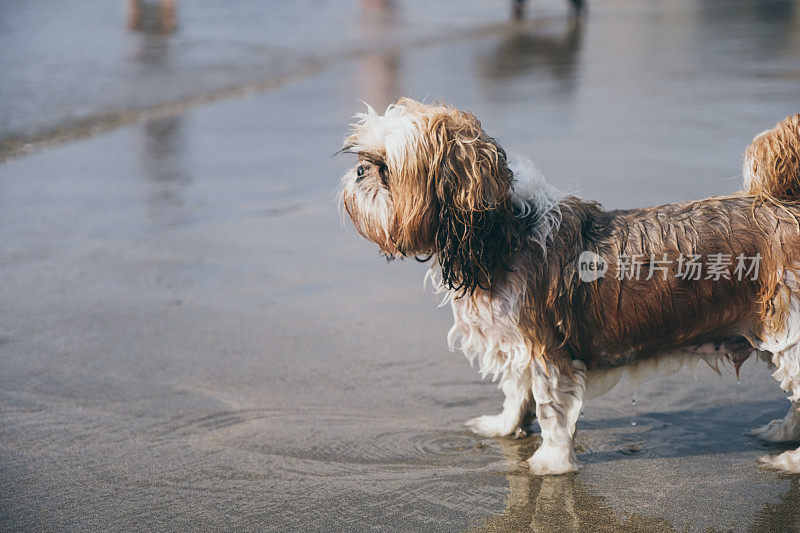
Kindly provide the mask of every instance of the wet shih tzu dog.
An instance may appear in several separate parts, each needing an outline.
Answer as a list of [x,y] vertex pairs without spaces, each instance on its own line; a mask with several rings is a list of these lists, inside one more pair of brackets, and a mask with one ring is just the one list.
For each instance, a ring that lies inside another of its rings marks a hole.
[[[625,375],[634,382],[672,373],[701,359],[716,366],[720,359],[736,369],[752,354],[767,359],[775,366],[774,376],[794,403],[800,399],[800,115],[792,116],[756,137],[745,153],[743,190],[726,196],[640,209],[605,211],[597,203],[563,195],[547,184],[529,160],[506,154],[497,141],[487,135],[474,115],[445,105],[426,105],[404,97],[380,115],[370,108],[359,116],[343,149],[358,156],[358,164],[342,177],[342,201],[358,232],[391,257],[412,256],[432,259],[431,278],[452,306],[455,323],[447,336],[450,344],[478,363],[482,374],[497,377],[505,397],[502,414],[471,419],[466,425],[481,436],[507,436],[520,432],[526,412],[533,410],[541,428],[542,444],[528,461],[534,474],[555,474],[574,471],[578,465],[572,438],[584,402],[611,389]],[[794,404],[786,416],[752,432],[771,442],[800,440],[800,414]],[[800,449],[760,459],[765,467],[800,473]]]

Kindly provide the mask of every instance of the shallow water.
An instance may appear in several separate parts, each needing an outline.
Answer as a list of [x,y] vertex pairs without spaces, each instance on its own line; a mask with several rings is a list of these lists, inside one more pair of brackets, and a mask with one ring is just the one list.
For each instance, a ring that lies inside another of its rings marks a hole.
[[[161,84],[205,97],[219,88],[200,75],[213,60],[227,66],[221,85],[239,87],[281,71],[250,69],[248,61],[274,61],[270,53],[241,54],[239,44],[286,47],[285,58],[306,57],[316,70],[291,73],[279,86],[232,98],[139,114],[109,132],[33,149],[0,165],[0,306],[6,310],[0,329],[0,486],[4,496],[0,519],[3,529],[167,528],[461,530],[797,530],[798,479],[757,470],[755,457],[778,450],[743,435],[747,429],[783,415],[788,405],[764,365],[745,364],[740,385],[731,371],[720,378],[707,368],[645,385],[638,393],[623,385],[586,407],[577,438],[583,469],[575,475],[536,479],[518,465],[539,444],[537,435],[520,441],[477,438],[462,429],[463,420],[500,409],[501,394],[445,346],[451,317],[422,286],[424,264],[385,261],[341,222],[334,197],[338,177],[352,161],[334,156],[360,99],[384,103],[400,95],[443,99],[474,112],[507,149],[534,157],[553,183],[614,208],[662,203],[729,192],[738,188],[741,151],[752,136],[798,108],[800,89],[800,13],[791,3],[651,2],[595,2],[583,23],[572,22],[559,2],[537,6],[525,24],[508,24],[506,4],[469,3],[451,19],[445,5],[422,15],[418,3],[397,4],[394,13],[361,13],[354,4],[274,8],[309,16],[283,28],[263,13],[248,28],[256,4],[216,12],[211,4],[178,5],[176,31],[165,37],[169,49],[208,51],[176,55],[178,82],[156,73],[137,76],[123,44],[152,37],[126,30],[123,7],[75,8],[102,21],[103,52],[67,47],[56,63],[96,64],[97,77],[55,69],[52,84],[33,83],[50,75],[33,51],[53,46],[39,35],[22,45],[8,12],[38,24],[44,8],[2,4],[0,41],[15,43],[17,67],[4,65],[3,91],[29,76],[30,97],[2,95],[30,106],[4,108],[3,132],[46,132],[107,109],[153,109],[174,96],[141,88],[145,103],[129,99],[127,83]],[[75,11],[61,14],[65,43],[101,37],[75,35]],[[442,40],[440,22],[454,35]],[[315,32],[314,20],[331,21]]]

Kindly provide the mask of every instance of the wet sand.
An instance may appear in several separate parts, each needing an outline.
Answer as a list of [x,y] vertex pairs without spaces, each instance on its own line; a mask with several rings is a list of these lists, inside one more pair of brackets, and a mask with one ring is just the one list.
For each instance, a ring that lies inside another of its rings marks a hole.
[[445,345],[451,316],[421,284],[426,266],[411,261],[387,263],[340,220],[335,193],[338,177],[352,161],[335,153],[360,99],[388,101],[401,94],[448,101],[473,111],[506,148],[533,157],[554,184],[614,208],[657,204],[730,192],[740,186],[740,158],[747,141],[800,105],[800,10],[790,4],[746,2],[733,8],[722,2],[597,2],[581,25],[557,14],[560,4],[545,4],[541,22],[510,25],[504,8],[482,23],[463,14],[459,39],[445,43],[402,7],[394,14],[412,28],[386,48],[356,51],[270,89],[164,113],[147,114],[102,134],[40,148],[0,164],[0,305],[5,310],[0,328],[0,527],[13,530],[142,529],[537,531],[798,530],[799,480],[756,469],[756,457],[781,449],[745,436],[746,430],[783,415],[788,405],[764,364],[745,364],[740,384],[730,371],[719,377],[706,367],[646,385],[637,394],[624,384],[588,405],[578,426],[579,474],[533,478],[518,464],[538,446],[537,433],[523,440],[480,439],[462,429],[467,418],[498,411],[502,394]]

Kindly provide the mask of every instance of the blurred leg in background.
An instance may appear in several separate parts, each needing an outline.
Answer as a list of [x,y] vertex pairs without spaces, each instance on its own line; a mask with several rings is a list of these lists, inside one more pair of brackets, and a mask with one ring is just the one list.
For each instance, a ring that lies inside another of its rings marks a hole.
[[[525,14],[525,10],[526,0],[512,0],[512,4],[513,18],[518,20],[523,18]],[[585,0],[568,0],[574,16],[578,16],[584,13],[585,9]]]

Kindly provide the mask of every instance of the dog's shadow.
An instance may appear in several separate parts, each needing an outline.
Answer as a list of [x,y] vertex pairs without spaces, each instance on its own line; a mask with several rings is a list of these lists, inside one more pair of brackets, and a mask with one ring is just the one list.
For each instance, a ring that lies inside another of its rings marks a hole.
[[583,420],[579,421],[576,441],[583,444],[581,462],[590,463],[634,459],[638,457],[661,458],[682,458],[696,456],[753,452],[761,454],[777,452],[796,448],[798,443],[768,444],[747,434],[752,429],[784,416],[789,404],[770,401],[742,404],[732,404],[699,410],[695,409],[672,411],[638,413],[632,417],[619,417]]

